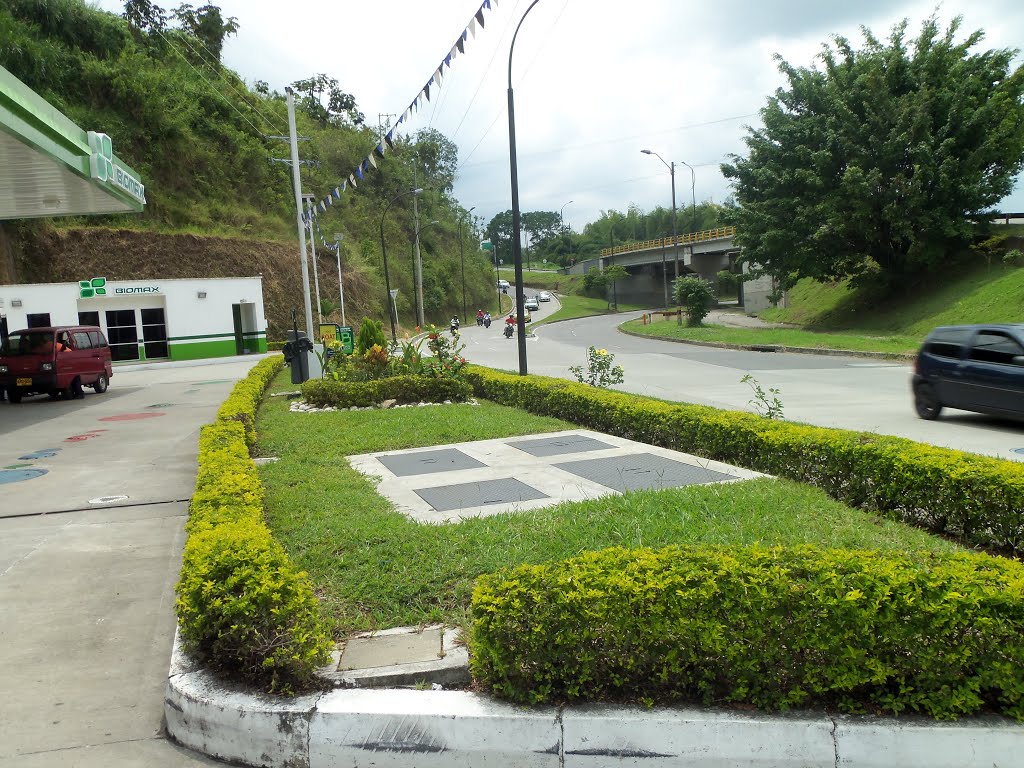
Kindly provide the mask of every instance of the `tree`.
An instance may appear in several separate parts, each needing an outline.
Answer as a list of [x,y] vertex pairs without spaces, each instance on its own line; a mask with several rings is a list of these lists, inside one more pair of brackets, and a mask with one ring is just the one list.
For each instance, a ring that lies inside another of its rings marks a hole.
[[199,40],[205,48],[209,56],[219,65],[224,41],[228,36],[236,33],[239,27],[236,17],[230,17],[225,21],[219,8],[211,3],[195,9],[189,4],[182,4],[173,11],[174,18],[179,21],[185,31]]
[[623,266],[616,264],[607,267],[604,272],[606,280],[611,282],[613,291],[613,304],[616,312],[618,311],[617,298],[617,282],[628,277],[629,273]]
[[146,32],[158,34],[165,31],[168,17],[166,13],[157,5],[149,0],[125,0],[123,16],[131,27],[142,32]]
[[305,79],[291,83],[295,91],[304,94],[299,106],[323,127],[349,124],[359,126],[364,122],[364,115],[358,110],[354,96],[342,91],[337,80],[321,73]]
[[419,179],[421,186],[447,194],[452,192],[458,164],[458,146],[437,129],[427,128],[416,132],[414,151],[419,170],[424,171],[424,177]]
[[978,30],[958,44],[954,40],[962,19],[956,17],[942,36],[934,16],[925,22],[917,40],[905,42],[906,20],[894,27],[885,45],[864,28],[865,48],[855,51],[847,40],[837,36],[821,55],[823,69],[796,68],[776,57],[789,85],[776,91],[762,111],[764,128],[749,131],[745,141],[751,153],[745,159],[735,155],[721,169],[733,182],[738,206],[730,212],[745,259],[787,288],[804,276],[824,281],[849,277],[856,284],[906,285],[915,275],[945,267],[949,251],[970,237],[973,221],[1010,192],[1024,160],[1024,69],[1010,70],[1015,51],[968,52],[984,37]]

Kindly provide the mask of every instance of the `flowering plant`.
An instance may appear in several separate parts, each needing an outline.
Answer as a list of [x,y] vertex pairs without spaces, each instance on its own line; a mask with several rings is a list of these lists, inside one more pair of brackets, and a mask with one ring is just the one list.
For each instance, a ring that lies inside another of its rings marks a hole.
[[462,372],[466,364],[465,358],[461,355],[464,345],[458,344],[458,337],[450,337],[442,333],[436,326],[430,325],[427,329],[427,346],[433,355],[432,359],[422,361],[423,372],[436,378],[462,378]]
[[587,365],[585,373],[582,366],[570,366],[569,369],[579,383],[585,383],[598,387],[608,387],[609,385],[622,383],[624,379],[624,372],[622,366],[614,364],[614,356],[605,349],[598,349],[591,345],[587,351]]

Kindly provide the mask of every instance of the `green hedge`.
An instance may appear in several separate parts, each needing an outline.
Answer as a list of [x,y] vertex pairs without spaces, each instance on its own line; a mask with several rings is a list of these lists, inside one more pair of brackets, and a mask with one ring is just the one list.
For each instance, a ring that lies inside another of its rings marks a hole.
[[509,572],[481,577],[474,591],[471,612],[471,667],[476,681],[494,694],[524,703],[600,700],[660,702],[744,703],[775,710],[814,705],[834,706],[844,711],[920,712],[942,719],[989,710],[1024,720],[1024,566],[1017,562],[979,554],[910,555],[865,551],[806,548],[669,548],[660,551],[615,549],[588,553],[562,563],[517,567]]
[[957,538],[967,544],[1024,552],[1024,465],[887,436],[803,425],[768,419],[755,414],[659,401],[643,397],[539,376],[524,377],[472,366],[465,370],[477,396],[539,414],[555,416],[600,431],[741,466],[815,485],[847,505],[883,512],[902,521]]
[[439,378],[409,375],[392,377],[365,382],[338,381],[331,379],[311,379],[303,384],[301,390],[305,401],[318,407],[331,406],[341,408],[372,406],[393,398],[400,404],[427,402],[442,402],[446,400],[461,402],[468,400],[472,395],[472,388],[467,382],[450,378]]
[[197,481],[191,504],[181,576],[176,588],[180,635],[185,651],[210,668],[273,692],[292,692],[309,684],[317,666],[327,662],[332,642],[307,575],[297,570],[265,524],[263,513],[264,490],[247,449],[255,437],[253,426],[256,410],[266,386],[284,364],[281,355],[262,360],[234,389],[218,413],[218,421],[201,429]]

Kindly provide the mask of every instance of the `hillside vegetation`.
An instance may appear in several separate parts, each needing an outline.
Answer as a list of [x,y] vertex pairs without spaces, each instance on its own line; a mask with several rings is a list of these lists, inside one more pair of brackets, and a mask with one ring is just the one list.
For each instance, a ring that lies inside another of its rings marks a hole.
[[896,334],[921,339],[937,325],[996,322],[1024,322],[1024,268],[1006,265],[994,258],[991,263],[981,260],[951,266],[946,274],[936,275],[906,293],[881,297],[866,289],[851,289],[846,281],[828,284],[805,279],[799,282],[788,294],[788,306],[763,311],[760,315],[765,320],[795,324],[809,330],[858,332],[867,335]]
[[[271,337],[282,334],[281,321],[301,299],[298,250],[291,167],[271,160],[289,157],[287,120],[286,97],[261,83],[250,84],[219,62],[220,42],[235,30],[215,6],[182,6],[166,24],[136,19],[134,23],[76,0],[6,0],[0,4],[0,64],[84,129],[109,133],[117,156],[139,173],[146,186],[147,204],[144,214],[7,222],[0,225],[0,283],[79,279],[83,270],[113,279],[139,279],[155,276],[248,276],[261,272],[270,287],[266,295]],[[357,322],[364,314],[387,319],[379,227],[384,206],[397,197],[383,221],[392,288],[398,288],[399,322],[414,325],[411,252],[414,226],[410,191],[414,185],[425,189],[419,200],[420,227],[437,220],[421,237],[424,307],[428,320],[440,321],[462,307],[461,233],[468,301],[482,306],[493,294],[493,270],[479,246],[472,221],[451,194],[458,159],[456,146],[435,130],[397,137],[392,150],[320,218],[317,240],[341,233],[348,321]],[[328,76],[311,73],[309,79],[295,83],[297,132],[310,140],[301,143],[303,191],[323,199],[358,167],[378,143],[377,133],[364,125],[353,98]],[[321,297],[329,314],[338,319],[335,257],[328,253],[321,262]],[[80,261],[74,242],[90,243],[96,227],[107,250],[90,257],[89,270]],[[182,8],[202,23],[191,25],[179,15]]]

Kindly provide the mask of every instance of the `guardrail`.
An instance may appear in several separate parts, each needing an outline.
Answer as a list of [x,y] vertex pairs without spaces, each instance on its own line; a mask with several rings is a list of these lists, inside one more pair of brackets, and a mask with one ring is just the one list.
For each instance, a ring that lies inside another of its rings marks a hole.
[[[692,243],[733,238],[737,229],[732,226],[728,226],[675,236],[675,243],[680,245]],[[673,237],[667,237],[637,242],[601,249],[600,256],[606,256],[644,250],[648,250],[665,247],[673,247]]]

